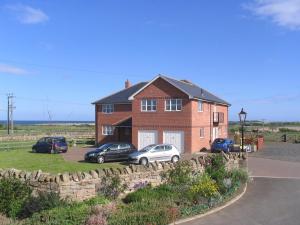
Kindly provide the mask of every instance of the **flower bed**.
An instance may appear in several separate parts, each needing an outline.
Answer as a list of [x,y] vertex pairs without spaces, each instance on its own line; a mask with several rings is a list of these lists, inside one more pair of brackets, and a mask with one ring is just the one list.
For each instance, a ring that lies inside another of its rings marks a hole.
[[[0,212],[10,217],[17,219],[16,222],[28,225],[36,225],[43,224],[50,225],[54,224],[69,225],[161,225],[169,224],[179,219],[203,213],[226,202],[237,194],[242,188],[248,180],[248,176],[245,170],[239,169],[226,170],[224,158],[222,155],[215,155],[210,157],[210,163],[205,169],[204,173],[196,172],[193,168],[190,161],[186,161],[178,162],[175,167],[162,174],[165,183],[158,186],[154,187],[149,184],[127,195],[123,199],[117,198],[125,189],[119,177],[114,175],[105,178],[102,183],[102,188],[99,189],[99,196],[90,200],[78,203],[65,200],[60,200],[58,196],[53,194],[41,194],[36,197],[30,197],[30,191],[26,185],[12,180],[2,180],[0,184],[0,191],[5,194],[5,198],[0,199]],[[13,191],[16,187],[19,191],[17,196]]]

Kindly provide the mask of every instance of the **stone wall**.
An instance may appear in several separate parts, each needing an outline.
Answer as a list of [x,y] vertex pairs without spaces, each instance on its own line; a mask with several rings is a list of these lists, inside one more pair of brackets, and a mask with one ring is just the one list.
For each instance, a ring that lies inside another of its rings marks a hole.
[[[101,186],[101,182],[103,177],[114,175],[119,175],[123,183],[127,184],[128,187],[126,192],[130,192],[135,190],[140,187],[150,183],[154,186],[161,184],[163,182],[162,177],[162,173],[174,168],[174,164],[167,162],[157,162],[151,163],[147,167],[139,165],[130,165],[123,168],[98,169],[87,172],[79,172],[58,174],[54,175],[49,173],[45,173],[41,171],[28,172],[15,169],[0,169],[0,179],[12,177],[28,183],[33,188],[35,192],[37,191],[54,192],[59,193],[62,198],[68,198],[79,201],[95,197]],[[238,168],[246,158],[246,154],[232,153],[230,154],[222,154],[226,161],[226,166],[229,170],[234,168]],[[193,157],[190,161],[192,167],[195,172],[203,172],[206,166],[210,164],[211,157],[204,155],[203,156]]]

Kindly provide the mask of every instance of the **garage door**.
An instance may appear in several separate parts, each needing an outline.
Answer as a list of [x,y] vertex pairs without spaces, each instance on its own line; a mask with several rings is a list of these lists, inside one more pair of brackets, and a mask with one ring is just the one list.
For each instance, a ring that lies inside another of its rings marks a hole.
[[157,131],[153,130],[145,130],[141,131],[138,131],[138,149],[141,149],[147,146],[148,145],[153,144],[157,144],[158,142],[158,138]]
[[164,131],[163,134],[163,142],[167,144],[171,144],[175,146],[180,151],[183,153],[184,151],[184,132],[182,131]]

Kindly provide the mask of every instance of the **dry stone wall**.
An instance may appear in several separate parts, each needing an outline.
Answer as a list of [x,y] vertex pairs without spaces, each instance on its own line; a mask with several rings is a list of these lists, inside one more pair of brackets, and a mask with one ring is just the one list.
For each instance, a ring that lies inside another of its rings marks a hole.
[[[68,198],[79,201],[95,197],[101,187],[102,178],[107,176],[118,175],[121,179],[121,181],[127,185],[126,192],[131,192],[142,186],[144,186],[150,183],[154,186],[163,183],[162,173],[174,168],[175,165],[169,162],[156,162],[154,163],[150,163],[147,167],[139,165],[130,165],[123,168],[98,169],[87,172],[78,172],[57,174],[55,175],[43,172],[41,170],[30,172],[14,169],[0,169],[0,178],[12,178],[19,179],[24,182],[26,182],[32,187],[34,191],[53,192],[59,193],[62,198]],[[242,161],[247,158],[245,154],[233,153],[229,154],[222,154],[226,161],[226,165],[229,170],[238,167],[243,164]],[[192,167],[195,172],[203,172],[206,166],[210,164],[211,157],[204,155],[203,156],[193,157],[190,161]]]

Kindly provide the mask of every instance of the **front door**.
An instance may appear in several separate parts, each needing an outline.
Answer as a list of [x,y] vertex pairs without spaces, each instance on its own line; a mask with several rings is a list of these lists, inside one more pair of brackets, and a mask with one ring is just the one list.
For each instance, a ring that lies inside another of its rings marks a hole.
[[219,131],[218,133],[219,129],[218,127],[213,127],[213,134],[212,141],[213,141],[217,138],[219,137]]

